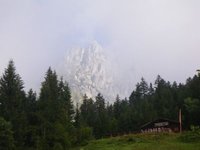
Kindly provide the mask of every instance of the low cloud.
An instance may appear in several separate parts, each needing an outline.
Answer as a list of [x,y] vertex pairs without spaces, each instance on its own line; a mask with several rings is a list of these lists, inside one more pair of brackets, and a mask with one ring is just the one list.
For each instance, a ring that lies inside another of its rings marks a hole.
[[82,0],[78,1],[70,0],[47,0],[21,0],[17,1],[9,0],[0,0],[0,52],[1,56],[0,63],[0,72],[2,72],[10,58],[14,59],[18,71],[25,81],[26,88],[32,88],[37,89],[43,79],[45,72],[49,66],[56,67],[64,57],[67,50],[76,46],[84,46],[93,40],[97,40],[119,64],[119,71],[125,76],[128,74],[136,82],[143,76],[149,81],[153,81],[158,73],[168,80],[182,82],[189,76],[192,76],[200,65],[198,56],[200,55],[199,47],[200,35],[200,20],[200,2],[197,0],[179,0],[175,1],[171,0],[154,0],[150,1],[142,0],[126,0],[122,1],[110,0]]

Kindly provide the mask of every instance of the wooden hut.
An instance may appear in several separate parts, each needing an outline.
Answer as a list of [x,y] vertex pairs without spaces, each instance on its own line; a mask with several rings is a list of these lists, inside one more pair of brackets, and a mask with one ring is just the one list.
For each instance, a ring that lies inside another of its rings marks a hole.
[[141,132],[144,133],[159,132],[178,132],[180,131],[179,127],[180,129],[180,125],[178,121],[175,121],[167,119],[157,119],[153,121],[147,123],[142,126],[141,127]]

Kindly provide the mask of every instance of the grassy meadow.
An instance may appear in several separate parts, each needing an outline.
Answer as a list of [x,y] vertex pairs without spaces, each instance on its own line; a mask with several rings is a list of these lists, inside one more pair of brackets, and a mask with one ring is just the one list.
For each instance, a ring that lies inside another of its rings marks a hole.
[[171,134],[145,134],[127,135],[118,137],[114,137],[97,140],[90,141],[87,145],[80,147],[73,148],[72,150],[200,150],[200,141],[184,141],[184,136],[179,134],[173,134],[175,133]]

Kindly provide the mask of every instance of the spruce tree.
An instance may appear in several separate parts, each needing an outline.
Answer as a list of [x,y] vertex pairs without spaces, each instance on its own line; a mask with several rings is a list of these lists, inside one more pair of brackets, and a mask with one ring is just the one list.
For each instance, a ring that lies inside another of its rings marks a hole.
[[15,65],[14,67],[14,62],[11,60],[8,65],[1,79],[0,80],[0,104],[1,110],[0,108],[1,114],[1,116],[5,118],[8,121],[13,121],[15,118],[18,112],[22,106],[22,103],[25,97],[25,94],[23,90],[23,81],[22,81],[20,76],[16,72]]
[[104,96],[99,93],[96,97],[96,103],[95,101],[96,111],[96,118],[94,130],[95,136],[98,138],[100,138],[104,136],[108,133],[109,124],[108,123],[108,117],[106,112],[105,101]]
[[40,131],[41,135],[41,140],[42,142],[40,143],[41,147],[45,147],[45,149],[50,149],[51,147],[55,147],[55,145],[62,145],[62,148],[65,149],[69,147],[71,142],[71,140],[69,134],[71,130],[71,118],[72,112],[71,114],[72,109],[71,102],[71,97],[69,87],[62,82],[64,81],[58,81],[57,77],[56,72],[54,72],[49,68],[46,74],[45,80],[42,84],[39,100],[38,104],[39,106],[39,112],[41,120]]
[[15,65],[14,67],[14,62],[11,60],[8,65],[1,79],[0,80],[0,115],[7,121],[11,122],[11,123],[13,127],[14,134],[14,138],[17,144],[18,147],[23,146],[23,139],[25,123],[24,105],[25,99],[25,93],[23,89],[23,81],[22,81],[20,76],[16,72]]
[[37,143],[39,139],[38,140],[39,130],[39,123],[40,125],[39,117],[37,111],[38,111],[37,106],[37,102],[36,93],[31,89],[30,89],[27,94],[25,105],[26,121],[26,126],[24,130],[25,133],[24,138],[24,146],[28,148],[37,148]]

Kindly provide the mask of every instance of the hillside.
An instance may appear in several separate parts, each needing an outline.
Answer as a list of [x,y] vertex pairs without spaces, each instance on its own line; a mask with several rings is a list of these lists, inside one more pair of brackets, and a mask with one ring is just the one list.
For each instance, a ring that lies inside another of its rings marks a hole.
[[73,150],[200,150],[200,142],[182,142],[180,134],[176,134],[172,133],[174,134],[143,134],[133,135],[129,135],[118,137],[107,138],[98,140],[96,140],[89,142],[89,144],[85,146],[72,149]]

